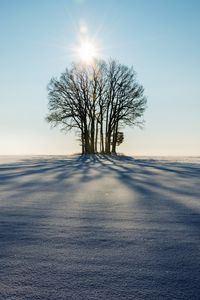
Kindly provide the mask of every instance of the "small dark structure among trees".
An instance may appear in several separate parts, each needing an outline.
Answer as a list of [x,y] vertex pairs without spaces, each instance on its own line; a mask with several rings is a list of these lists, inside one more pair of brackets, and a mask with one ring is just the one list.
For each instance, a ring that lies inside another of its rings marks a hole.
[[116,153],[116,147],[120,145],[124,139],[124,134],[120,131],[125,125],[130,126],[139,125],[143,122],[141,119],[146,107],[146,99],[144,95],[144,89],[142,85],[138,84],[134,70],[113,60],[107,61],[96,60],[89,64],[83,63],[73,64],[62,73],[59,79],[52,78],[48,86],[49,106],[49,113],[46,120],[54,126],[58,126],[63,130],[77,129],[79,133],[83,154],[91,154],[99,152],[107,154]]

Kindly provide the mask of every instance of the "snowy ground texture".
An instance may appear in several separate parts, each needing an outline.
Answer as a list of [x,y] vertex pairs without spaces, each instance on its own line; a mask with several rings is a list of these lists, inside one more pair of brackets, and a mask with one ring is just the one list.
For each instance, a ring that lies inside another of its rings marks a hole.
[[12,300],[37,299],[53,300],[66,299],[137,299],[200,299],[200,159],[172,159],[134,158],[121,156],[115,157],[87,156],[45,157],[1,157],[0,172],[0,299]]

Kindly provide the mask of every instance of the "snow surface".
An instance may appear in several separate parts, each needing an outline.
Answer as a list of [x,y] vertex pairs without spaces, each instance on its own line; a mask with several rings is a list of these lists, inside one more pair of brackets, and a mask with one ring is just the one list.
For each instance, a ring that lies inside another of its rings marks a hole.
[[136,158],[121,156],[114,157],[90,156],[81,157],[80,155],[62,157],[1,157],[0,172],[0,299],[18,300],[31,299],[145,299],[200,299],[200,158]]

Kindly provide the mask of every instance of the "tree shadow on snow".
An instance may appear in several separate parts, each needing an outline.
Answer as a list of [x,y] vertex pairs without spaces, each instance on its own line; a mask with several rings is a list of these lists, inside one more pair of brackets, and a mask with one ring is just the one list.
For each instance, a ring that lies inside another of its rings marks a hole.
[[[63,157],[40,157],[22,159],[14,163],[0,164],[0,189],[1,193],[0,228],[1,241],[0,248],[0,258],[3,262],[1,272],[4,284],[8,284],[9,296],[25,299],[27,285],[32,285],[38,289],[29,291],[30,299],[33,292],[40,297],[54,299],[61,297],[59,293],[54,296],[54,291],[63,291],[65,298],[80,299],[89,295],[95,299],[132,299],[133,294],[138,299],[197,299],[199,292],[199,274],[200,198],[199,184],[200,172],[200,165],[193,163],[162,161],[150,159],[136,159],[127,156],[79,155]],[[105,197],[103,190],[99,190],[98,183],[103,178],[109,187],[109,178],[113,178],[120,185],[129,191],[129,201],[125,207],[123,196],[117,207],[113,207]],[[72,206],[76,201],[76,195],[90,198],[90,186],[94,187],[99,194],[98,201],[80,206]],[[70,288],[74,296],[70,297]],[[68,198],[64,199],[66,190]],[[15,283],[19,282],[20,289]],[[6,290],[4,298],[8,295]],[[78,284],[79,290],[75,289]],[[67,286],[63,285],[67,281]]]

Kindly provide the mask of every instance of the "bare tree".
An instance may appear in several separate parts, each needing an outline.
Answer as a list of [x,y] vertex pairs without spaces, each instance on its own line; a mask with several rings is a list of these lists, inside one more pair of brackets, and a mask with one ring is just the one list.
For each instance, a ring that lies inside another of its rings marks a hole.
[[79,131],[82,148],[82,153],[94,153],[99,152],[108,154],[112,153],[116,153],[116,147],[124,141],[124,135],[119,130],[125,126],[132,126],[141,124],[143,122],[141,119],[146,107],[146,99],[144,95],[144,88],[137,82],[135,73],[133,69],[123,65],[112,59],[108,62],[97,60],[90,64],[72,64],[71,68],[67,69],[61,75],[59,79],[53,78],[48,85],[49,107],[49,113],[46,120],[54,126],[60,126],[62,130],[68,130],[75,129]]

